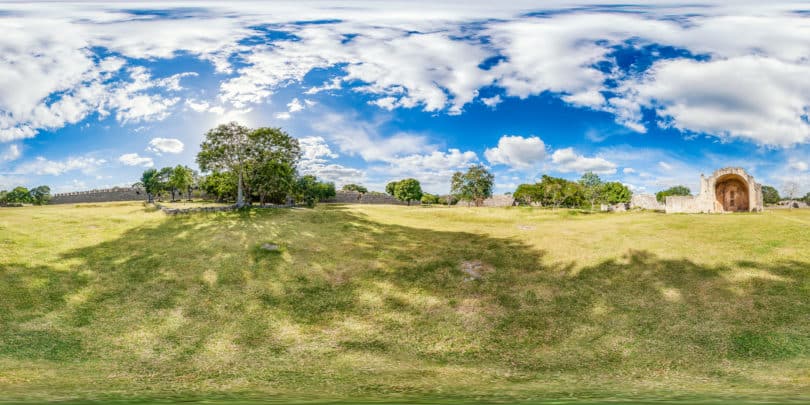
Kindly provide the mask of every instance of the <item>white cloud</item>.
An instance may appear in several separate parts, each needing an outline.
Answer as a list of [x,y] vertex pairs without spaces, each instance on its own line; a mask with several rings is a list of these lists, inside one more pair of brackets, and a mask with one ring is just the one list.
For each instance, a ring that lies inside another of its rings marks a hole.
[[199,112],[204,112],[208,111],[210,107],[211,107],[209,103],[205,101],[199,101],[190,99],[186,99],[184,104],[194,111]]
[[671,171],[673,170],[673,166],[667,162],[661,161],[659,163],[658,161],[658,166],[662,169],[666,171]]
[[301,148],[303,161],[313,162],[317,162],[321,163],[325,162],[325,158],[333,159],[339,157],[338,153],[333,152],[323,137],[317,136],[311,136],[298,139]]
[[388,160],[387,165],[371,167],[379,176],[385,178],[386,182],[392,180],[412,177],[420,181],[423,189],[427,191],[440,193],[448,191],[452,175],[455,171],[466,170],[469,166],[478,162],[478,158],[475,152],[450,148],[445,152],[439,150],[423,154],[413,154]]
[[626,167],[623,169],[623,173],[626,174],[632,174],[636,172],[635,169],[634,169],[630,167]]
[[43,157],[37,157],[35,160],[23,163],[16,167],[15,172],[19,174],[51,175],[58,176],[64,173],[76,170],[80,170],[84,173],[92,173],[95,169],[104,164],[107,160],[90,157],[70,157],[61,161],[55,161],[49,160]]
[[165,153],[176,154],[180,153],[184,150],[184,146],[183,142],[178,139],[170,138],[163,138],[157,137],[150,140],[149,145],[146,149],[148,151],[160,154],[161,153]]
[[643,78],[625,84],[626,108],[618,110],[620,118],[630,122],[639,120],[641,107],[655,108],[662,119],[659,125],[672,127],[685,131],[711,134],[722,139],[741,138],[761,144],[782,146],[810,142],[810,125],[806,118],[810,109],[810,64],[786,62],[757,56],[745,56],[736,58],[704,62],[682,59],[658,62]]
[[546,147],[544,143],[540,138],[535,136],[527,137],[503,135],[499,140],[496,148],[490,148],[485,150],[485,156],[490,163],[494,165],[503,164],[515,168],[529,168],[534,167],[543,161],[546,155]]
[[154,166],[153,158],[149,157],[144,157],[140,156],[136,153],[128,153],[120,156],[118,160],[121,163],[127,166],[135,166],[150,167]]
[[0,152],[0,162],[5,161],[12,161],[18,159],[21,155],[21,150],[17,144],[12,144],[7,147],[5,151]]
[[348,183],[360,183],[364,181],[366,177],[365,171],[334,163],[328,163],[328,160],[338,158],[338,154],[333,152],[323,137],[315,136],[299,138],[299,144],[301,147],[302,157],[299,163],[299,169],[302,174],[311,174],[322,180],[335,182],[339,186]]
[[798,160],[794,160],[789,163],[789,168],[796,171],[803,172],[808,171],[809,168],[810,170],[810,165],[805,161]]
[[552,155],[552,161],[556,166],[557,170],[564,172],[569,172],[582,173],[590,171],[599,174],[612,174],[616,172],[616,164],[600,157],[587,157],[577,154],[573,148],[563,148],[555,151]]
[[274,116],[276,119],[283,120],[288,120],[291,118],[291,114],[290,113],[285,111],[286,112],[280,112],[275,114]]
[[304,105],[297,99],[299,98],[294,98],[291,102],[287,104],[288,110],[290,113],[294,113],[300,111],[304,109]]
[[491,108],[495,108],[496,106],[502,102],[500,95],[496,95],[491,97],[485,98],[481,98],[481,101],[487,106]]

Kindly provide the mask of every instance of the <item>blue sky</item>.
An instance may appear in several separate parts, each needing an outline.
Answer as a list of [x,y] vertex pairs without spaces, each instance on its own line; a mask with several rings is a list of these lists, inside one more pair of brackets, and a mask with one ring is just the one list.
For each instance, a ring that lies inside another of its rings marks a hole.
[[682,183],[697,191],[699,175],[726,166],[742,166],[764,183],[778,187],[793,180],[810,192],[810,15],[802,3],[646,2],[642,5],[602,2],[518,1],[496,6],[490,1],[439,2],[303,1],[278,2],[1,3],[0,13],[0,188],[48,184],[57,192],[130,185],[145,168],[193,163],[204,132],[219,123],[235,120],[250,126],[279,126],[301,140],[305,153],[299,170],[339,184],[361,183],[380,191],[389,180],[415,176],[429,192],[447,192],[450,174],[475,163],[483,163],[495,173],[498,193],[547,174],[575,179],[590,169],[605,179],[622,181],[637,192],[651,192]]

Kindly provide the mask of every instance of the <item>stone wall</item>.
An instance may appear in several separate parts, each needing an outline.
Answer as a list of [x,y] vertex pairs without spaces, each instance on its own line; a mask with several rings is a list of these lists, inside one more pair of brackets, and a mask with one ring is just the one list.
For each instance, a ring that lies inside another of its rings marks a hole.
[[631,199],[630,206],[632,208],[644,209],[649,210],[658,210],[662,211],[665,210],[665,206],[657,201],[655,195],[649,194],[634,194]]
[[[407,203],[399,200],[387,194],[375,192],[365,193],[361,193],[353,191],[337,191],[335,197],[331,199],[322,202],[327,203],[362,204],[382,204],[403,205],[407,205]],[[412,201],[410,205],[419,205],[420,201]]]
[[666,199],[666,213],[706,213],[713,212],[714,208],[714,204],[709,200],[703,199],[698,196],[668,196]]
[[66,193],[54,194],[49,202],[51,204],[97,203],[102,202],[127,201],[135,201],[146,200],[146,195],[143,189],[137,188],[114,188],[110,189],[105,189]]

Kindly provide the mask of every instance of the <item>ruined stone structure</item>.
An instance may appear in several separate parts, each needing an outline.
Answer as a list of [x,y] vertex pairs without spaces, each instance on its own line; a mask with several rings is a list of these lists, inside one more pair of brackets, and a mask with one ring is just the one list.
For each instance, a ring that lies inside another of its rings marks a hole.
[[[354,191],[337,191],[335,197],[322,202],[327,203],[361,204],[384,204],[407,205],[407,202],[401,201],[387,194],[377,192],[361,193]],[[412,201],[410,205],[419,205],[420,201]]]
[[54,194],[49,202],[51,204],[91,203],[121,201],[135,201],[146,200],[146,195],[143,189],[139,188],[117,187],[110,189],[105,189],[66,193]]
[[631,199],[630,208],[643,209],[650,210],[663,211],[665,210],[665,206],[657,201],[656,196],[651,194],[634,194]]
[[713,213],[736,212],[759,212],[763,210],[762,186],[742,168],[724,168],[716,171],[709,177],[701,176],[701,189],[699,194],[695,196],[669,196],[666,200],[666,213]]

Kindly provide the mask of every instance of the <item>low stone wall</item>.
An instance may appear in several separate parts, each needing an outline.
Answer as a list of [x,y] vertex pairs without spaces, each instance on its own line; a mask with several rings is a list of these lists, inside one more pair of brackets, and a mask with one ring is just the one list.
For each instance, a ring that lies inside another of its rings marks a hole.
[[114,188],[110,189],[106,189],[77,192],[54,194],[48,204],[63,204],[86,203],[115,202],[113,201],[135,201],[146,200],[146,195],[143,189],[137,188]]
[[655,195],[649,194],[634,194],[631,199],[630,208],[636,208],[641,209],[652,210],[665,211],[665,205],[658,202]]
[[712,212],[714,207],[703,199],[692,196],[668,196],[666,199],[666,213],[705,213]]
[[627,211],[630,207],[630,203],[621,203],[617,204],[601,204],[599,209],[603,212],[623,212]]
[[[335,197],[328,200],[323,201],[323,203],[333,203],[356,204],[382,204],[403,205],[407,205],[407,203],[399,200],[387,194],[373,192],[367,193],[361,193],[353,191],[337,191]],[[420,201],[412,201],[410,205],[419,205]]]

